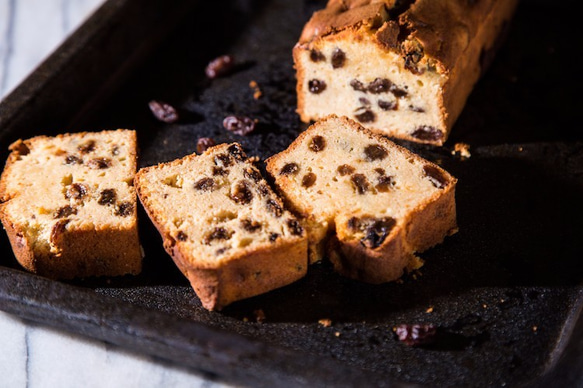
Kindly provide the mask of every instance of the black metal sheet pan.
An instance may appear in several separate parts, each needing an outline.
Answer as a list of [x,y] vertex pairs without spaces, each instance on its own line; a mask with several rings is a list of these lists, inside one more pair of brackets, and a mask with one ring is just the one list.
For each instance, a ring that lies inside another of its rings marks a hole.
[[[572,0],[554,3],[524,0],[520,5],[505,42],[488,72],[476,87],[444,148],[400,143],[443,166],[459,179],[457,194],[459,233],[421,255],[426,264],[417,274],[405,276],[402,282],[373,286],[341,278],[325,263],[312,266],[306,279],[270,293],[233,304],[220,313],[204,311],[193,291],[162,249],[160,238],[142,210],[139,230],[146,254],[143,272],[140,276],[58,282],[26,273],[17,264],[4,234],[0,238],[0,309],[31,320],[120,345],[132,350],[163,358],[237,384],[256,386],[583,386],[582,256],[583,240],[583,145],[574,53],[578,45],[577,18],[582,5]],[[262,159],[285,148],[305,128],[296,115],[291,50],[307,18],[324,2],[312,0],[273,0],[142,2],[135,0],[110,0],[0,105],[0,159],[6,159],[8,145],[16,139],[41,134],[121,128],[137,129],[140,147],[140,167],[167,161],[195,151],[198,137],[212,137],[218,142],[239,141],[248,152]],[[431,345],[411,347],[397,341],[392,328],[401,323],[431,323],[437,326],[437,336]],[[208,60],[225,53],[233,54],[240,65],[231,76],[210,81],[203,74]],[[258,130],[245,138],[222,130],[222,119],[229,114],[247,115],[259,120]],[[179,108],[181,119],[172,125],[154,120],[146,104],[154,98],[166,101]],[[470,159],[451,154],[455,142],[470,143]],[[256,81],[264,95],[254,100],[250,81]]]

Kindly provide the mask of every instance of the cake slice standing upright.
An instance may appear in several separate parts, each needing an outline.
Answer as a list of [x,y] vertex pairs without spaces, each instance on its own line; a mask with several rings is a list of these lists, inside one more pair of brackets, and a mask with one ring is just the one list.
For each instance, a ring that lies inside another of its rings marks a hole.
[[267,170],[274,177],[276,185],[292,209],[298,213],[309,235],[310,263],[328,257],[338,272],[352,278],[372,283],[380,283],[395,280],[407,270],[417,268],[420,264],[415,255],[443,241],[445,237],[457,231],[455,197],[456,179],[440,167],[416,155],[345,117],[331,116],[317,122],[300,135],[287,149],[267,160]]

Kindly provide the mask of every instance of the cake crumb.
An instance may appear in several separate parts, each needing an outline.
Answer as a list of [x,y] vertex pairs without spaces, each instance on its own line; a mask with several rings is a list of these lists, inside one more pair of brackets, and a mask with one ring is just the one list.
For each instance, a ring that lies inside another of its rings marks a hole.
[[332,323],[333,322],[329,319],[321,319],[317,322],[324,327],[330,327]]
[[459,142],[461,143],[456,143],[454,146],[454,150],[452,151],[452,155],[457,155],[463,160],[467,159],[471,157],[470,149],[470,145],[466,143],[463,143]]
[[249,86],[252,90],[253,88],[253,97],[256,101],[257,100],[262,97],[263,94],[258,84],[255,80],[251,80],[249,84]]
[[433,305],[432,307],[431,305],[430,307],[426,309],[426,313],[432,313],[434,309]]
[[337,337],[340,337],[341,333],[337,331],[338,332],[336,332],[333,334]]
[[534,325],[532,328],[532,331],[536,333],[538,329],[538,326]]

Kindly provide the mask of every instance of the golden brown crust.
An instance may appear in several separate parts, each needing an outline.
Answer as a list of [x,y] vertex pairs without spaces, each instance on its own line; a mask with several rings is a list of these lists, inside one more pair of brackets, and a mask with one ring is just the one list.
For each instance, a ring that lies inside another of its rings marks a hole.
[[387,9],[395,1],[383,0],[359,0],[355,1],[337,0],[331,0],[323,10],[317,11],[303,29],[299,42],[304,43],[308,42],[314,39],[343,29],[349,27],[362,25],[373,28],[378,28],[387,17]]
[[[206,257],[203,249],[194,242],[176,240],[168,226],[168,216],[159,207],[153,195],[153,182],[151,176],[169,167],[194,166],[199,156],[193,154],[171,162],[141,169],[136,175],[135,180],[138,196],[150,218],[162,237],[164,247],[182,273],[187,277],[204,307],[209,310],[219,310],[235,301],[258,295],[289,284],[305,276],[307,269],[307,240],[305,232],[300,236],[294,237],[278,238],[275,242],[261,244],[250,249],[232,247],[226,257]],[[227,145],[221,144],[206,151],[210,153],[219,148],[223,149]]]
[[[0,219],[5,229],[17,260],[26,270],[54,279],[71,279],[77,277],[104,276],[116,276],[140,273],[142,266],[142,255],[136,222],[137,214],[135,192],[133,206],[125,209],[126,217],[131,217],[134,222],[120,228],[101,225],[95,221],[70,223],[68,217],[56,221],[47,234],[51,250],[41,248],[42,244],[35,240],[21,219],[15,219],[14,210],[9,209],[12,199],[16,200],[20,193],[9,183],[16,178],[21,158],[26,156],[37,145],[45,143],[50,150],[54,141],[66,139],[80,139],[94,135],[99,140],[99,133],[82,132],[74,134],[62,134],[54,137],[40,136],[25,140],[17,140],[9,148],[11,152],[8,157],[0,181]],[[123,134],[123,141],[129,141],[128,153],[124,155],[128,171],[135,171],[137,164],[136,135],[133,130],[103,131],[102,133]],[[63,177],[55,176],[57,185]],[[39,205],[35,203],[29,203],[30,209]],[[38,182],[30,182],[32,186]],[[52,154],[46,158],[53,158]],[[50,195],[48,189],[46,195]]]

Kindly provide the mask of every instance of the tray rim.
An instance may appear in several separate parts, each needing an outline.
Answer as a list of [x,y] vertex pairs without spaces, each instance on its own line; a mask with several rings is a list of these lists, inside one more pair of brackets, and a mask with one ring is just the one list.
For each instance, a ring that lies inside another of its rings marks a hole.
[[[387,379],[381,375],[339,362],[271,344],[222,329],[213,328],[196,321],[169,316],[158,310],[139,306],[83,288],[44,278],[24,271],[0,265],[0,309],[23,319],[113,344],[138,353],[162,358],[203,373],[210,373],[232,383],[247,383],[256,386],[317,386],[356,386],[367,385],[399,387],[414,386],[407,383]],[[103,29],[110,28],[109,22],[125,7],[137,7],[140,0],[107,0],[17,86],[0,101],[0,141],[9,132],[12,124],[34,107],[36,101],[63,71],[67,70],[84,52],[84,46],[98,37]],[[579,301],[564,324],[561,336],[543,375],[531,386],[541,386],[555,380],[561,372],[568,372],[569,382],[583,381],[583,355],[576,358],[577,350],[583,347],[583,290],[579,290]],[[167,333],[166,344],[160,342],[159,334],[148,325],[151,319],[161,322],[175,333]],[[107,312],[93,315],[85,308],[91,304],[102,304]],[[100,95],[86,102],[79,115],[88,111],[88,107],[104,97]],[[30,291],[36,287],[46,290],[42,298]],[[136,60],[147,54],[147,48],[139,48]],[[115,74],[110,77],[118,80],[124,74]],[[225,370],[225,364],[237,366]],[[69,298],[72,293],[77,298]],[[26,285],[36,286],[27,289]]]

